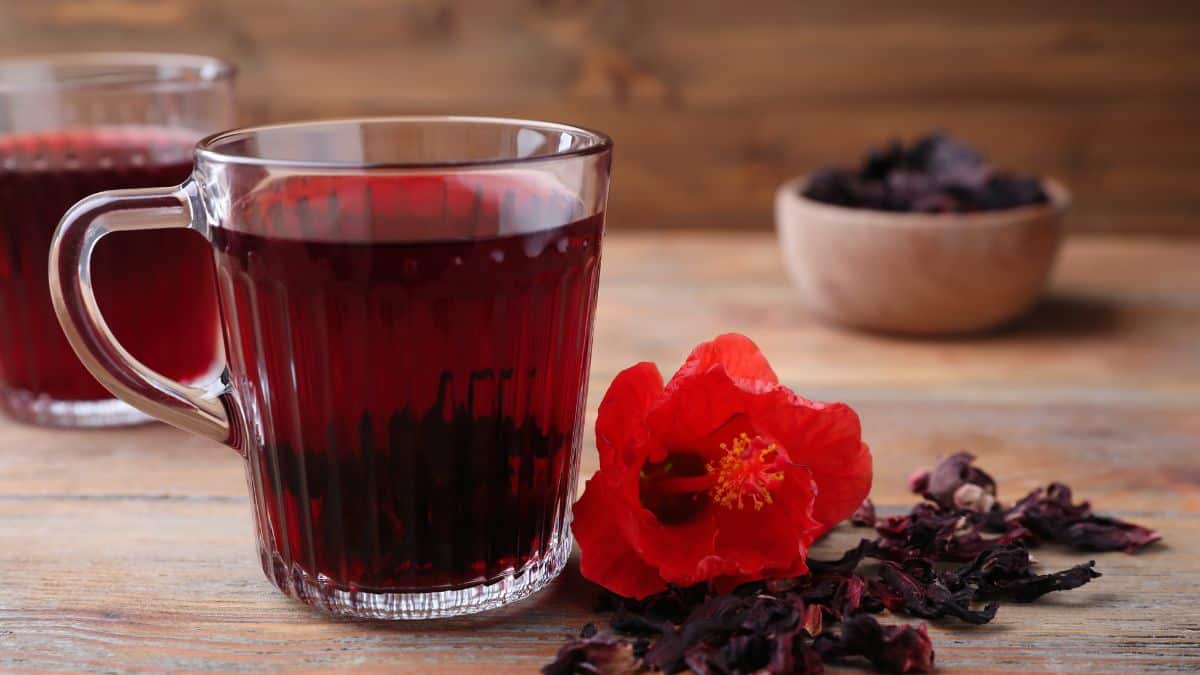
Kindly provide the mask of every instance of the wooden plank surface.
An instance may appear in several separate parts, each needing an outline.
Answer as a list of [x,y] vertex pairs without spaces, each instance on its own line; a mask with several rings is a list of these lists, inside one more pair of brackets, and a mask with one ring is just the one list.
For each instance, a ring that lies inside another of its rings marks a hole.
[[614,194],[610,223],[617,227],[770,227],[771,192],[783,179],[824,164],[851,161],[871,144],[944,126],[980,143],[1002,164],[1056,176],[1077,192],[1071,226],[1088,231],[1197,232],[1200,191],[1195,159],[1200,153],[1200,39],[1200,4],[1165,0],[1149,2],[960,2],[932,0],[899,3],[829,0],[762,0],[744,5],[715,0],[221,0],[9,0],[0,4],[0,55],[70,50],[184,50],[221,55],[241,65],[243,121],[258,122],[337,115],[417,113],[501,114],[567,120],[605,130],[617,139],[619,189]]
[[[1095,555],[1104,577],[1084,588],[1028,606],[1006,605],[992,625],[975,628],[940,623],[931,630],[943,672],[1190,671],[1200,668],[1200,424],[1200,242],[1075,239],[1068,242],[1049,300],[1026,321],[990,336],[931,342],[846,333],[814,322],[793,304],[772,239],[756,235],[616,235],[606,245],[589,415],[616,371],[638,360],[656,360],[665,371],[676,367],[691,345],[723,330],[742,330],[758,340],[786,383],[811,397],[847,400],[859,411],[876,458],[875,498],[884,512],[899,512],[913,501],[903,487],[908,470],[963,447],[979,454],[1009,500],[1050,479],[1065,479],[1104,510],[1159,528],[1167,542],[1140,555]],[[261,670],[337,668],[396,672],[531,672],[551,657],[565,635],[589,620],[594,589],[578,576],[574,562],[549,590],[507,609],[463,619],[410,623],[332,621],[279,594],[258,570],[240,457],[224,448],[161,426],[118,431],[60,433],[0,422],[0,670]],[[831,557],[863,533],[843,526],[813,553]],[[1064,566],[1088,557],[1045,546],[1036,555],[1047,567]],[[582,472],[590,475],[597,463],[589,437]]]

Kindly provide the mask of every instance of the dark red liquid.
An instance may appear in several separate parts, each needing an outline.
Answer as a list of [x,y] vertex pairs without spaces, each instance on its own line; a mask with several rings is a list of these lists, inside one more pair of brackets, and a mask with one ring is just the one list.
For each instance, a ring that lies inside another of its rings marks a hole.
[[[248,410],[250,478],[267,570],[282,585],[296,573],[338,588],[389,591],[446,589],[485,581],[551,552],[560,540],[572,494],[584,404],[603,215],[571,221],[571,201],[539,194],[517,181],[495,198],[434,176],[377,178],[288,181],[240,217],[256,228],[283,236],[262,236],[222,228],[215,231],[220,292],[234,385]],[[498,220],[561,218],[562,225],[534,233],[460,241],[395,242],[405,234],[494,230]],[[341,234],[366,241],[323,241]]]
[[[190,134],[154,129],[110,130],[0,136],[0,385],[11,392],[63,401],[101,400],[112,397],[80,364],[57,322],[50,299],[47,264],[50,241],[62,214],[79,199],[102,190],[176,185],[191,173]],[[194,379],[213,367],[218,349],[217,305],[210,249],[202,237],[182,229],[115,233],[100,240],[93,263],[94,288],[104,316],[120,342],[142,362],[168,376],[183,380]]]

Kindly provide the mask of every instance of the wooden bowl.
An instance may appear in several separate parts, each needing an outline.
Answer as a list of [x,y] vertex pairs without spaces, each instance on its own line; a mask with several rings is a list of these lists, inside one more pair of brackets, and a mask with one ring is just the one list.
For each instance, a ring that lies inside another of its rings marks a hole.
[[801,177],[781,185],[776,197],[776,223],[787,269],[804,305],[819,316],[842,325],[881,332],[918,335],[938,335],[977,332],[997,327],[1022,315],[1034,305],[1045,288],[1059,248],[1063,218],[1071,200],[1066,188],[1049,179],[1044,184],[1050,204],[967,214],[907,214],[834,206],[807,199],[801,193],[807,178]]

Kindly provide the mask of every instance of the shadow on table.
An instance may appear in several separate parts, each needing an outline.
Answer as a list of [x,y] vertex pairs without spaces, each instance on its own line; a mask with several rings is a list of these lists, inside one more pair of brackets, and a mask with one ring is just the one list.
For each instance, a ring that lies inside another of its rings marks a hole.
[[1119,308],[1115,301],[1105,298],[1067,295],[1052,295],[1043,299],[1029,314],[1013,323],[990,334],[995,337],[1020,336],[1056,338],[1061,337],[1084,337],[1109,335],[1119,328]]
[[938,342],[965,343],[1024,338],[1043,339],[1056,339],[1110,336],[1121,329],[1121,311],[1118,303],[1112,299],[1090,296],[1066,295],[1051,295],[1042,299],[1033,309],[1023,316],[1000,327],[982,332],[942,335],[916,335],[901,333],[880,332],[833,326],[833,329],[866,335],[885,340],[934,343]]
[[1000,327],[983,332],[954,335],[930,336],[913,336],[901,334],[876,334],[886,338],[905,341],[967,343],[1026,338],[1041,339],[1057,339],[1110,336],[1120,329],[1120,309],[1115,301],[1104,298],[1068,295],[1052,295],[1044,298],[1026,315]]

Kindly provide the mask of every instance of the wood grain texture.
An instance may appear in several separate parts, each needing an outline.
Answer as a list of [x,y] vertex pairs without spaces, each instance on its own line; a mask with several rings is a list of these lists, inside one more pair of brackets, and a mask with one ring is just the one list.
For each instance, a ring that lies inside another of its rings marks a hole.
[[608,131],[617,141],[617,170],[611,222],[617,227],[770,227],[772,191],[783,179],[821,165],[850,161],[872,144],[945,126],[984,146],[1000,164],[1060,177],[1076,194],[1071,226],[1087,231],[1200,232],[1200,180],[1196,180],[1200,138],[1194,131],[1200,105],[1200,4],[1183,2],[1041,2],[967,3],[927,0],[907,3],[767,0],[735,6],[716,0],[344,0],[10,0],[0,5],[0,54],[89,49],[189,50],[228,57],[242,66],[243,121],[256,122],[334,115],[404,113],[502,114],[571,121]]
[[[600,395],[617,370],[639,360],[654,360],[669,372],[694,343],[724,330],[742,330],[759,341],[784,381],[809,397],[848,400],[859,412],[876,460],[875,498],[884,512],[897,513],[913,502],[903,479],[911,469],[963,447],[978,453],[1009,500],[1050,479],[1065,479],[1100,508],[1162,530],[1166,543],[1136,555],[1095,555],[1104,577],[1082,589],[1025,606],[1006,605],[992,625],[974,628],[941,622],[931,630],[942,672],[1136,672],[1200,670],[1200,469],[1195,461],[1200,439],[1200,266],[1200,243],[1070,239],[1049,299],[1025,322],[981,338],[928,342],[847,333],[818,324],[794,307],[773,240],[759,235],[616,234],[608,238],[594,361],[589,430]],[[240,457],[225,448],[162,426],[102,432],[63,432],[0,424],[0,671],[50,669],[105,671],[260,671],[329,669],[389,672],[531,672],[551,658],[564,636],[589,620],[594,588],[579,577],[575,563],[547,591],[507,609],[455,620],[392,624],[328,619],[278,593],[258,570]],[[842,526],[813,552],[828,558],[857,541],[862,531]],[[1089,558],[1046,546],[1036,556],[1049,569]],[[588,476],[598,464],[589,434],[582,471]]]

